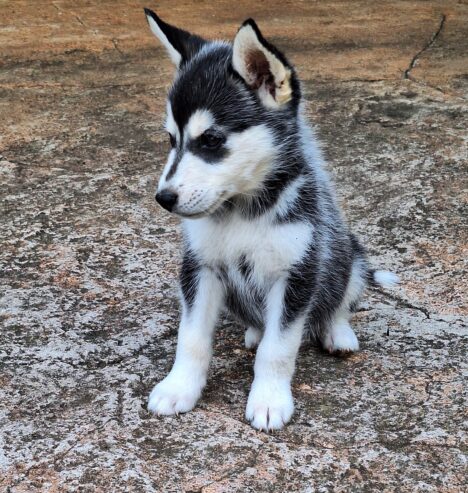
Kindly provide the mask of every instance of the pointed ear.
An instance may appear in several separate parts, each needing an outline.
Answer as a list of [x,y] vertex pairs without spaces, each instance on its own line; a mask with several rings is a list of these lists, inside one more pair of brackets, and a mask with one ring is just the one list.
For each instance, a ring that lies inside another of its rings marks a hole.
[[156,13],[149,9],[145,8],[144,11],[151,30],[153,33],[161,42],[165,47],[173,63],[178,67],[192,58],[202,47],[206,42],[202,38],[170,25],[161,20]]
[[284,56],[272,45],[265,40],[256,24],[252,19],[248,19],[241,26],[234,40],[233,49],[233,68],[244,80],[249,87],[256,90],[262,102],[268,107],[277,108],[289,102],[293,97],[294,90],[297,85],[293,69]]

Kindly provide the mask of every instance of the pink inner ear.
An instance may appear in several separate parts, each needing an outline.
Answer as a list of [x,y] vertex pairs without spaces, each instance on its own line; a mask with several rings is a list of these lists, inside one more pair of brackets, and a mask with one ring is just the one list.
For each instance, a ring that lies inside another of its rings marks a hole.
[[275,86],[273,74],[271,72],[269,63],[264,53],[259,50],[252,50],[247,53],[246,60],[246,66],[247,70],[252,77],[253,82],[249,85],[254,89],[259,89],[265,82],[265,86],[273,97],[275,97]]

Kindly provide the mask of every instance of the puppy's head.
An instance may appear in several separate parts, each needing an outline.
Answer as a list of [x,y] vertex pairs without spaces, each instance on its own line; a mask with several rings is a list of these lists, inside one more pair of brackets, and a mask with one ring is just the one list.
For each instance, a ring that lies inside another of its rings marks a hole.
[[165,23],[152,11],[145,9],[150,28],[164,46],[177,69],[175,79],[168,98],[166,126],[172,148],[159,182],[156,199],[165,209],[185,217],[200,217],[214,213],[223,205],[235,200],[239,196],[250,196],[258,193],[271,168],[291,124],[296,118],[300,95],[299,85],[293,68],[279,51],[265,40],[253,20],[244,21],[232,44],[222,42],[208,42],[199,37]]

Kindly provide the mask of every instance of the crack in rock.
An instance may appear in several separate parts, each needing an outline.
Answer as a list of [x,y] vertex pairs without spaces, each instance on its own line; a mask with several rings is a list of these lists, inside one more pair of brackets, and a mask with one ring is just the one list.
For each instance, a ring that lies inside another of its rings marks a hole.
[[410,74],[411,71],[415,66],[417,62],[423,53],[431,47],[437,39],[441,33],[444,27],[446,19],[446,15],[442,14],[439,24],[438,29],[434,32],[429,40],[422,49],[415,54],[409,64],[408,68],[404,72],[403,79],[411,79]]
[[415,305],[407,300],[398,295],[389,292],[377,287],[372,287],[371,290],[379,293],[383,295],[392,300],[397,302],[397,306],[399,306],[419,311],[424,314],[427,319],[431,319],[431,315],[428,309],[420,306]]

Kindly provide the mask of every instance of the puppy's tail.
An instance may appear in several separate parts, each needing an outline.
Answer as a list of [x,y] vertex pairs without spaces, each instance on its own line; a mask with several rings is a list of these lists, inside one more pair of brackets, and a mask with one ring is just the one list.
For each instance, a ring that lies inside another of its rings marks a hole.
[[387,288],[391,288],[395,286],[400,282],[400,278],[395,273],[388,271],[370,269],[368,273],[368,281],[371,286],[378,287]]

